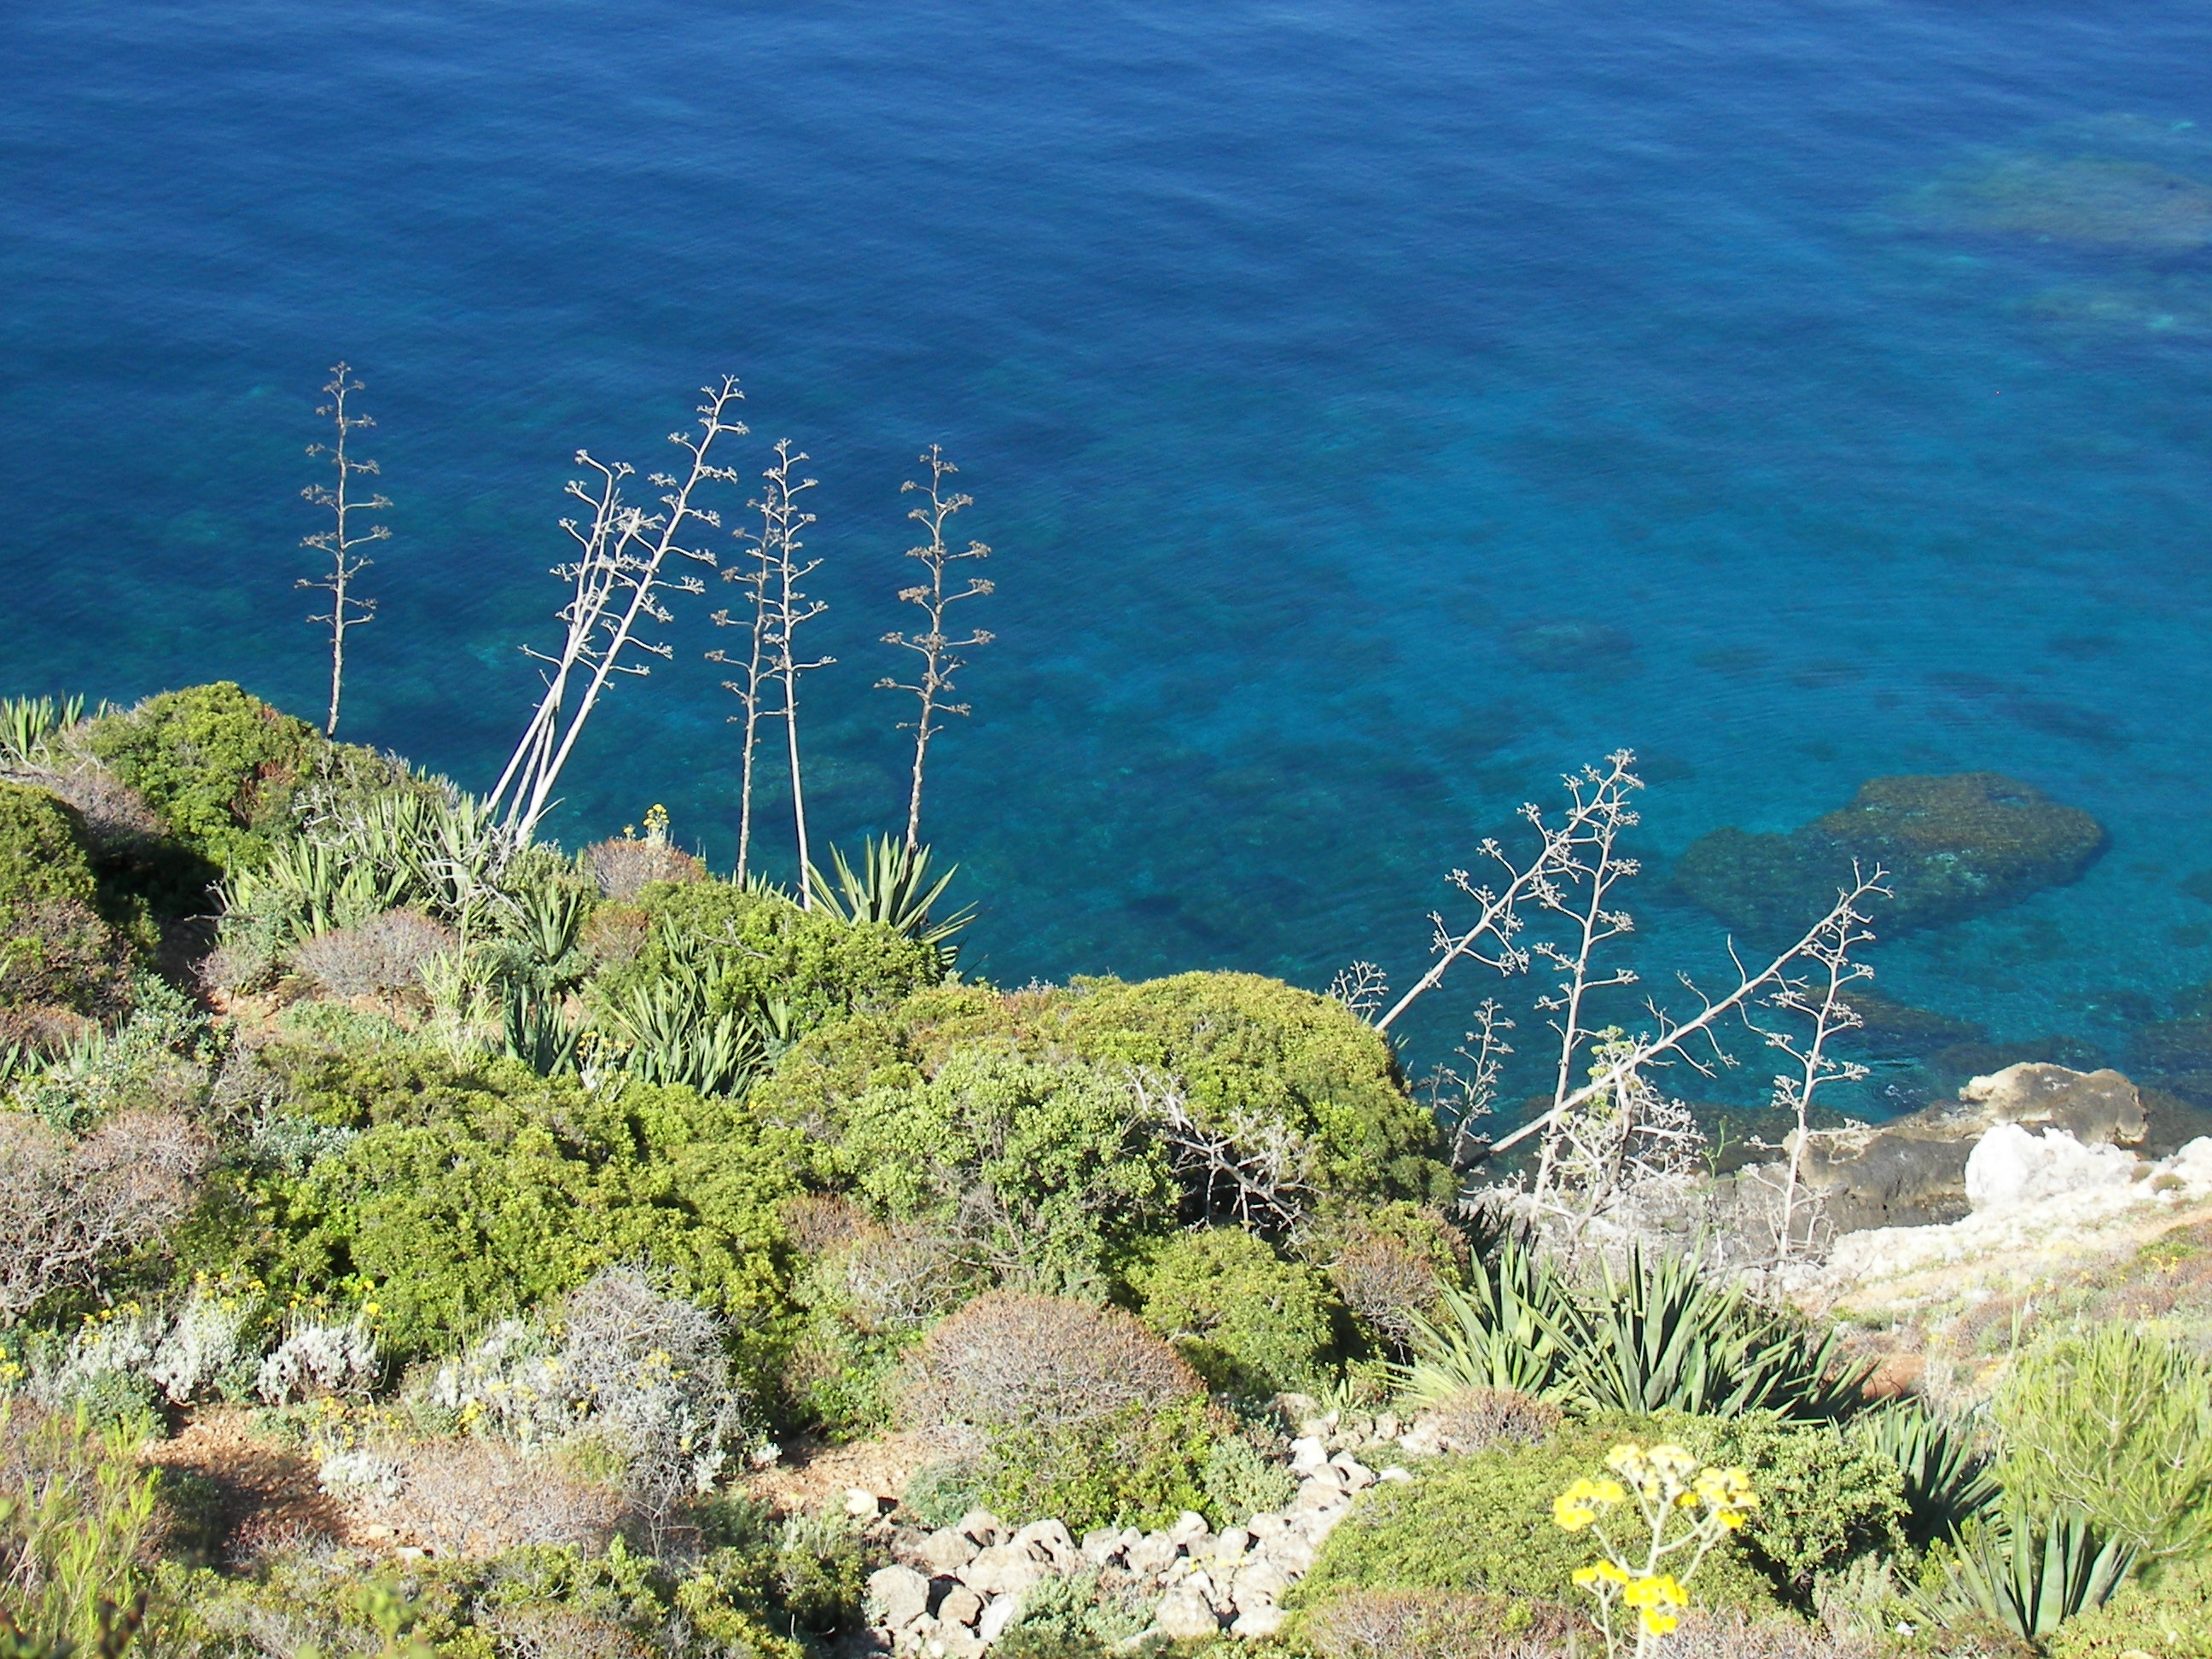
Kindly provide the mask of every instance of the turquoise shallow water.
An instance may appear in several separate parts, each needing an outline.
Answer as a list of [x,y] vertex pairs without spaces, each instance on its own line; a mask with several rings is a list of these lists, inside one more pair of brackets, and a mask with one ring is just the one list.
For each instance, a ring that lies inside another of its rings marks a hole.
[[[313,388],[341,353],[367,377],[395,532],[372,576],[383,614],[356,639],[348,730],[482,786],[527,712],[524,637],[547,638],[566,458],[579,444],[645,464],[708,375],[741,374],[758,439],[789,434],[813,456],[829,669],[809,684],[817,827],[843,842],[896,820],[903,793],[886,653],[910,456],[941,440],[981,501],[963,523],[997,545],[991,646],[964,680],[977,716],[943,741],[929,828],[983,907],[974,954],[999,979],[1235,964],[1316,984],[1355,955],[1416,970],[1442,872],[1561,769],[1626,744],[1648,757],[1641,960],[1654,978],[1718,960],[1719,930],[1656,878],[1687,842],[1719,823],[1786,829],[1885,772],[1999,769],[2097,814],[2112,843],[2084,880],[1999,915],[1881,946],[1882,989],[1991,1030],[2118,1060],[2212,975],[2212,905],[2180,884],[2212,864],[2203,757],[2212,730],[2212,234],[2191,192],[2212,190],[2203,9],[1877,3],[1002,5],[85,3],[0,18],[12,89],[0,131],[0,689],[127,696],[219,675],[311,712],[323,669],[295,593]],[[733,852],[733,743],[701,603],[671,628],[675,660],[610,706],[568,779],[565,838],[613,831],[658,799],[718,865]],[[1417,1064],[1439,1056],[1480,985],[1456,983],[1409,1032]],[[1936,1085],[1909,1069],[1874,1079],[1870,1110]]]

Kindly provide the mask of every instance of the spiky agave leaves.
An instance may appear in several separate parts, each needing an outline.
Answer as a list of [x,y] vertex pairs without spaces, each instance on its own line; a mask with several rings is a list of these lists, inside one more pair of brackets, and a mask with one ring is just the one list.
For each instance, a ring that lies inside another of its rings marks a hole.
[[902,842],[888,836],[865,839],[860,869],[855,870],[839,848],[830,848],[836,875],[834,883],[817,867],[809,867],[806,884],[814,899],[848,922],[881,924],[935,950],[948,967],[956,952],[946,941],[973,921],[973,907],[965,907],[945,919],[934,919],[933,910],[947,890],[959,866],[954,865],[932,883],[929,848],[908,848]]
[[1551,1334],[1546,1314],[1567,1294],[1524,1233],[1504,1233],[1491,1253],[1477,1259],[1467,1291],[1448,1290],[1442,1298],[1443,1318],[1434,1322],[1417,1316],[1413,1318],[1413,1362],[1397,1373],[1401,1389],[1415,1405],[1431,1405],[1469,1389],[1510,1389],[1542,1398],[1557,1395],[1567,1360]]
[[36,769],[52,758],[52,740],[65,729],[78,723],[83,717],[85,701],[82,696],[73,696],[58,701],[48,696],[0,699],[0,766]]
[[712,1006],[710,963],[673,930],[663,930],[668,960],[667,972],[653,979],[628,983],[601,997],[594,1013],[600,1031],[623,1050],[622,1070],[644,1082],[689,1085],[707,1095],[735,1095],[746,1086],[766,1057],[759,1026],[747,1011]]
[[1867,1369],[1846,1363],[1835,1332],[1818,1337],[1796,1317],[1753,1301],[1743,1291],[1708,1279],[1692,1256],[1646,1257],[1632,1249],[1625,1273],[1606,1265],[1601,1294],[1591,1298],[1558,1298],[1540,1315],[1548,1335],[1571,1358],[1571,1382],[1578,1401],[1591,1409],[1644,1413],[1668,1410],[1720,1417],[1765,1410],[1792,1421],[1837,1420],[1847,1417],[1861,1404]]
[[1525,1232],[1509,1231],[1480,1263],[1467,1291],[1447,1295],[1444,1320],[1416,1328],[1414,1363],[1401,1376],[1405,1389],[1424,1403],[1466,1388],[1509,1388],[1582,1409],[1645,1415],[1666,1410],[1713,1416],[1766,1410],[1791,1420],[1840,1420],[1860,1405],[1865,1370],[1845,1363],[1834,1334],[1819,1338],[1790,1315],[1756,1304],[1740,1290],[1706,1279],[1692,1257],[1648,1259],[1633,1251],[1624,1273],[1607,1267],[1595,1291],[1580,1294],[1539,1259],[1534,1241]]
[[2124,1540],[2101,1533],[2086,1514],[2068,1505],[2039,1515],[2016,1499],[2005,1511],[1973,1528],[1949,1559],[1948,1578],[1940,1591],[1920,1598],[1928,1614],[1939,1620],[1960,1613],[1980,1614],[2032,1642],[2053,1633],[2064,1620],[2107,1601],[2131,1571],[2137,1552]]
[[1850,1425],[1850,1433],[1862,1445],[1896,1463],[1905,1474],[1905,1495],[1911,1511],[1905,1526],[1911,1540],[1919,1547],[1958,1535],[1967,1524],[1990,1509],[2002,1493],[1989,1456],[1976,1445],[1969,1425],[1956,1419],[1932,1415],[1920,1402],[1906,1396],[1860,1414]]

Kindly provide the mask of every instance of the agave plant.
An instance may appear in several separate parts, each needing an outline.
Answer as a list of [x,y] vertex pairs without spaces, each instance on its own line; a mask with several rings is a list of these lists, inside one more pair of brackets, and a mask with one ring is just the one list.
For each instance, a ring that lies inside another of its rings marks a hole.
[[1844,1362],[1834,1332],[1818,1338],[1796,1319],[1705,1277],[1693,1257],[1676,1256],[1650,1261],[1632,1250],[1625,1273],[1606,1267],[1601,1294],[1589,1298],[1559,1297],[1534,1310],[1547,1336],[1569,1358],[1568,1386],[1574,1398],[1586,1407],[1642,1414],[1664,1411],[1725,1416],[1763,1409],[1795,1420],[1837,1420],[1849,1416],[1862,1403],[1866,1370]]
[[224,911],[232,916],[249,912],[276,919],[285,945],[360,924],[404,900],[406,890],[394,872],[353,855],[336,842],[304,836],[274,846],[261,869],[235,869],[225,882]]
[[1413,1363],[1396,1373],[1401,1391],[1415,1405],[1433,1404],[1468,1389],[1504,1389],[1544,1397],[1557,1393],[1567,1360],[1551,1334],[1546,1315],[1565,1297],[1565,1287],[1538,1256],[1530,1237],[1514,1231],[1500,1237],[1492,1249],[1477,1260],[1468,1291],[1448,1290],[1442,1299],[1444,1317],[1438,1322],[1413,1318]]
[[502,931],[550,989],[564,990],[573,988],[589,969],[579,952],[580,936],[598,897],[594,890],[571,880],[556,880],[524,887],[500,896]]
[[2122,1540],[2102,1534],[2085,1514],[2068,1506],[2037,1516],[2016,1499],[2004,1513],[1972,1528],[1950,1560],[1947,1581],[1938,1593],[1921,1597],[1925,1612],[1940,1621],[1961,1613],[1985,1617],[2030,1642],[2039,1641],[2053,1633],[2064,1620],[2107,1601],[2131,1571],[2137,1552]]
[[866,839],[860,869],[856,871],[837,848],[830,848],[836,877],[834,883],[813,866],[807,871],[807,887],[813,898],[848,921],[878,923],[934,948],[949,966],[954,952],[946,942],[971,922],[975,913],[969,906],[940,921],[931,915],[958,870],[956,865],[932,882],[929,874],[931,851],[926,847],[908,849],[902,842],[889,837]]
[[1967,1524],[1990,1509],[2002,1492],[1988,1455],[1977,1448],[1969,1426],[1956,1420],[1931,1415],[1917,1401],[1903,1398],[1861,1414],[1850,1425],[1850,1434],[1868,1449],[1893,1461],[1905,1474],[1905,1496],[1910,1507],[1907,1534],[1917,1547],[1960,1534]]
[[58,701],[45,696],[0,699],[0,767],[30,769],[42,765],[52,757],[52,739],[63,730],[77,723],[83,716],[84,698],[76,696]]
[[604,1034],[623,1050],[622,1069],[645,1082],[690,1085],[706,1094],[736,1094],[746,1085],[766,1057],[760,1024],[749,1011],[713,1008],[710,966],[674,931],[663,930],[668,967],[663,975],[621,986],[600,997],[594,1018]]
[[584,1023],[570,1015],[563,998],[539,988],[509,981],[503,989],[503,1038],[506,1054],[523,1060],[543,1077],[575,1070],[579,1044],[585,1029]]

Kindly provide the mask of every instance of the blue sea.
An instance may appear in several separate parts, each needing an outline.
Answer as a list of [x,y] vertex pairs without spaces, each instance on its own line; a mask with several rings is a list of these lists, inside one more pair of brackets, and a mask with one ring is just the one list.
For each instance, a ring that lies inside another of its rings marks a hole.
[[[817,835],[847,846],[903,819],[906,708],[886,691],[917,453],[941,442],[976,501],[957,525],[994,548],[966,699],[933,755],[924,829],[979,908],[968,964],[1000,982],[1237,966],[1318,987],[1355,957],[1418,974],[1445,873],[1579,763],[1633,747],[1645,773],[1636,961],[1662,997],[1726,969],[1720,925],[1667,890],[1670,860],[1715,826],[1790,829],[1887,773],[1998,769],[2095,814],[2111,841],[2086,877],[2000,914],[1876,945],[1880,989],[2021,1043],[2123,1062],[2212,972],[2212,124],[2204,6],[1864,0],[1080,3],[300,3],[285,0],[81,0],[0,14],[0,690],[118,698],[222,677],[314,717],[327,668],[303,593],[318,386],[341,356],[362,376],[393,533],[365,581],[381,609],[355,640],[343,731],[483,788],[523,726],[535,684],[522,644],[553,641],[564,484],[577,448],[654,468],[708,379],[743,377],[752,474],[782,436],[809,455],[822,653],[801,714]],[[676,603],[669,660],[617,689],[568,773],[555,831],[570,845],[635,824],[656,801],[717,868],[734,857],[736,734],[710,649],[726,590]],[[1410,1065],[1444,1059],[1486,981],[1459,975],[1406,1028]],[[1917,1064],[1876,1072],[1859,1109],[1890,1111],[1954,1083]],[[1768,1068],[1751,1042],[1740,1079],[1682,1088],[1755,1099]]]

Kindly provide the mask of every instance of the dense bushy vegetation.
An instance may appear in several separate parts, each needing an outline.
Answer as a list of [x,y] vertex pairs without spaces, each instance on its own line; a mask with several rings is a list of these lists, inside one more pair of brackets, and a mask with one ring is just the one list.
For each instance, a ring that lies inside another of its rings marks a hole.
[[[23,1648],[118,1639],[191,1655],[753,1656],[784,1659],[858,1638],[867,1574],[980,1505],[1013,1526],[1279,1528],[1307,1504],[1323,1437],[1390,1469],[1316,1549],[1276,1644],[1322,1659],[1560,1652],[1594,1553],[1553,1501],[1628,1441],[1671,1445],[1757,1494],[1698,1573],[1687,1650],[1758,1654],[2212,1654],[2202,1595],[2212,1527],[2212,1393],[2203,1356],[2170,1335],[2118,1326],[2032,1344],[1984,1414],[1948,1415],[1908,1397],[1874,1406],[1833,1336],[1673,1254],[1554,1261],[1526,1234],[1463,1212],[1435,1121],[1409,1091],[1389,1041],[1344,1003],[1247,974],[999,989],[963,977],[939,882],[888,842],[806,896],[715,878],[656,823],[576,854],[514,842],[460,793],[216,684],[82,720],[26,712],[0,774],[0,1597]],[[1088,1658],[1152,1616],[1096,1564],[1047,1584],[1000,1638],[1008,1654]],[[793,1445],[897,1435],[903,1504],[890,1522],[835,1490],[774,1510],[746,1494]]]

